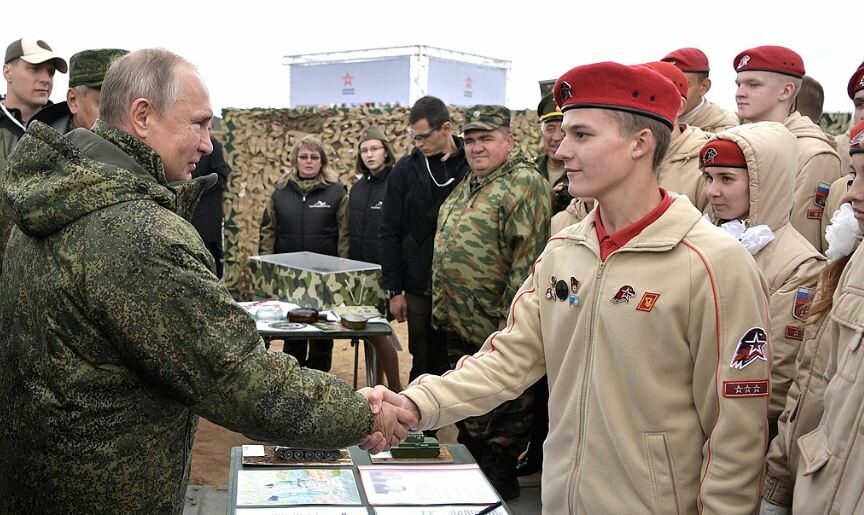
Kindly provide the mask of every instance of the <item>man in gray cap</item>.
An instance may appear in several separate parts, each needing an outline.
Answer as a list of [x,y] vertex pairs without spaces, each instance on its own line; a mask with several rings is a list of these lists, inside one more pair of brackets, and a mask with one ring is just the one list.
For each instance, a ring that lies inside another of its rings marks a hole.
[[69,87],[67,91],[65,102],[50,105],[40,111],[33,117],[64,134],[76,128],[83,128],[90,129],[98,117],[101,86],[106,72],[111,64],[117,59],[127,54],[126,50],[109,48],[107,49],[91,49],[82,51],[75,54],[70,58],[69,75]]
[[[3,76],[6,82],[6,97],[0,103],[0,177],[8,156],[19,139],[23,136],[28,122],[38,111],[48,104],[53,85],[55,70],[65,74],[68,69],[67,62],[53,52],[50,46],[42,40],[20,39],[11,43],[7,48],[3,68]],[[0,273],[2,273],[2,258],[11,227],[10,219],[6,214],[6,205],[0,201]]]

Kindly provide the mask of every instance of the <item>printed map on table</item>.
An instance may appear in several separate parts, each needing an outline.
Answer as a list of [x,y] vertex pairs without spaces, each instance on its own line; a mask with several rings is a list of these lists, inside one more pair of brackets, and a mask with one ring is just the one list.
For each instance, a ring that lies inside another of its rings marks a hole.
[[237,506],[330,504],[361,505],[360,494],[351,469],[329,468],[316,469],[240,470],[238,473]]

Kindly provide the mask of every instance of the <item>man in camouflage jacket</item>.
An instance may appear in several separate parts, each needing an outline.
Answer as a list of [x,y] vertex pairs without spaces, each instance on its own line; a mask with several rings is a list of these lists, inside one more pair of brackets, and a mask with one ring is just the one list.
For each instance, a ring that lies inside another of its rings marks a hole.
[[[519,155],[509,157],[514,142],[509,130],[510,112],[503,106],[475,106],[466,110],[464,131],[466,156],[472,170],[450,195],[440,209],[433,258],[433,320],[437,328],[445,332],[451,363],[455,367],[460,356],[475,353],[489,335],[498,329],[506,318],[514,294],[529,275],[532,263],[547,241],[551,212],[551,186],[538,172],[533,162]],[[460,422],[459,441],[468,447],[498,491],[506,500],[519,494],[515,472],[516,460],[528,440],[534,394],[530,390],[516,399],[506,403],[489,414]]]
[[[91,131],[79,128],[64,136],[36,121],[10,156],[0,191],[17,224],[11,235],[0,293],[0,432],[0,513],[182,513],[198,415],[255,439],[286,445],[333,448],[353,444],[379,426],[363,397],[330,375],[300,368],[291,356],[266,352],[253,321],[216,280],[213,259],[188,221],[203,190],[217,182],[214,174],[188,181],[196,159],[211,150],[208,129],[212,114],[207,93],[192,65],[165,50],[140,50],[119,60],[106,77],[101,116]],[[137,99],[129,77],[167,71],[179,84],[179,99],[159,107],[158,92],[146,91]],[[106,110],[106,103],[119,107],[120,115]]]

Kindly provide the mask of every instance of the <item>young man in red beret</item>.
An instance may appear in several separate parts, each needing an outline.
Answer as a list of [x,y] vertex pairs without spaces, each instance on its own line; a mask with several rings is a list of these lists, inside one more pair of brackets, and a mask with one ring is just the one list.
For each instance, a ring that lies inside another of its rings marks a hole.
[[686,195],[697,209],[704,212],[708,208],[709,202],[705,193],[706,183],[699,166],[699,151],[711,136],[699,128],[681,121],[682,113],[686,108],[688,89],[687,77],[679,68],[672,64],[663,61],[647,63],[644,65],[667,78],[674,84],[681,95],[681,103],[676,117],[673,121],[671,142],[657,171],[658,182],[660,186],[668,191]]
[[769,390],[766,291],[751,256],[735,239],[707,222],[688,200],[659,188],[654,173],[669,143],[672,125],[680,107],[680,94],[668,80],[648,68],[608,62],[576,67],[557,80],[554,95],[564,114],[565,137],[556,154],[566,165],[572,195],[596,199],[597,206],[585,220],[568,227],[551,239],[513,300],[505,329],[490,336],[479,353],[461,358],[458,367],[443,377],[422,376],[400,395],[379,387],[374,394],[417,413],[422,429],[438,427],[484,411],[516,396],[546,372],[549,384],[549,434],[544,446],[542,501],[544,514],[588,513],[592,514],[669,513],[753,514],[759,502],[758,488],[766,440],[766,415]]
[[711,81],[709,77],[710,69],[707,57],[700,49],[688,47],[675,50],[660,60],[672,64],[685,73],[688,85],[687,102],[683,113],[680,118],[680,122],[700,128],[704,131],[714,133],[739,124],[739,120],[735,114],[707,100],[705,96],[711,88]]
[[737,85],[736,100],[739,118],[748,122],[771,121],[782,122],[797,139],[798,169],[795,179],[791,223],[816,249],[823,253],[826,249],[824,242],[823,212],[831,184],[841,176],[840,161],[833,138],[825,133],[815,124],[795,111],[795,103],[805,71],[802,58],[792,50],[778,46],[760,46],[743,51],[735,57],[733,64],[737,72]]

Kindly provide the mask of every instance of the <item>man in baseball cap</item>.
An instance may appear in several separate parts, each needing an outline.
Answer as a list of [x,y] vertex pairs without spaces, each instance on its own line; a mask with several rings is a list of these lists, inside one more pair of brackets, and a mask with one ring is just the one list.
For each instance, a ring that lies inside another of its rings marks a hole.
[[109,48],[85,50],[72,55],[69,68],[69,87],[67,91],[65,102],[50,105],[36,114],[34,118],[52,127],[59,132],[66,133],[76,128],[91,128],[98,117],[102,81],[110,65],[117,59],[127,54],[127,50]]
[[711,81],[709,77],[710,68],[707,56],[698,48],[687,47],[674,50],[660,60],[669,63],[679,68],[686,75],[688,86],[687,101],[683,113],[680,117],[680,122],[697,127],[709,133],[717,132],[738,124],[739,120],[736,115],[707,100],[705,96],[711,88]]
[[596,198],[597,206],[587,218],[562,230],[548,242],[511,304],[505,329],[491,335],[480,351],[461,360],[457,369],[442,377],[425,376],[398,395],[377,386],[376,395],[418,414],[421,430],[441,426],[469,415],[484,413],[520,393],[547,372],[549,387],[549,434],[544,446],[542,497],[543,513],[694,513],[753,514],[759,503],[759,481],[766,442],[766,413],[769,387],[766,292],[753,260],[741,244],[710,225],[686,198],[668,193],[657,185],[655,170],[664,155],[683,96],[669,80],[647,67],[606,62],[576,67],[557,79],[553,93],[562,113],[565,136],[556,155],[566,165],[572,195]]
[[[53,85],[54,71],[67,72],[67,62],[53,52],[50,46],[42,40],[20,39],[11,43],[7,48],[3,68],[3,76],[6,83],[6,96],[0,103],[0,170],[2,170],[9,155],[20,138],[24,135],[27,124],[34,115],[48,104]],[[6,206],[0,201],[0,270],[2,270],[2,258],[12,223],[6,212]]]
[[823,216],[825,200],[831,184],[841,176],[840,162],[834,139],[825,133],[813,122],[796,111],[796,98],[800,90],[805,69],[802,57],[792,50],[781,46],[761,46],[741,51],[732,62],[737,74],[736,102],[740,119],[751,122],[772,121],[783,123],[796,138],[797,144],[798,163],[793,200],[791,222],[794,228],[799,232],[820,252],[825,251]]

